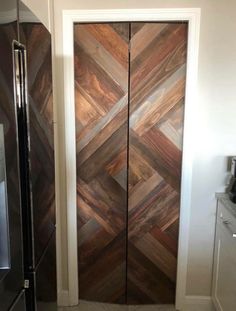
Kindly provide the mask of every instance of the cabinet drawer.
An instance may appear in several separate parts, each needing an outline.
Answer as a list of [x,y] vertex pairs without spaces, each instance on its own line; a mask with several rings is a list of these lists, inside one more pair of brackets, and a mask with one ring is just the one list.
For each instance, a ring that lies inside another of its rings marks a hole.
[[236,242],[236,219],[233,211],[232,212],[220,202],[218,200],[218,206],[217,219],[216,230],[215,245],[214,262],[213,285],[212,297],[216,310],[223,311],[235,311],[236,309]]

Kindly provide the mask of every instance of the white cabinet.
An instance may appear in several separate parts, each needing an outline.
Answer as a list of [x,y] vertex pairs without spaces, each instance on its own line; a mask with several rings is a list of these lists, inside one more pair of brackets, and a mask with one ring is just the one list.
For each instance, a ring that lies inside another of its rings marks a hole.
[[224,311],[236,311],[236,213],[236,205],[233,205],[226,196],[225,199],[218,199],[218,207],[217,218],[216,231],[215,246],[214,259],[213,286],[212,295],[213,301],[217,310]]

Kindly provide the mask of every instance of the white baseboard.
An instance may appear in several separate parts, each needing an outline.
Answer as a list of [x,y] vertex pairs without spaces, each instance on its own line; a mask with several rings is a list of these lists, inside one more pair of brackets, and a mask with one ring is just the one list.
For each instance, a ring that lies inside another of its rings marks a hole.
[[[183,308],[178,311],[216,311],[211,298],[210,296],[186,296],[185,299]],[[70,306],[69,299],[69,292],[65,290],[61,290],[58,294],[58,306]]]
[[212,300],[210,296],[186,296],[185,299],[183,308],[179,311],[215,311],[215,309]]
[[58,306],[69,306],[69,291],[63,290],[62,290],[58,292],[57,302]]

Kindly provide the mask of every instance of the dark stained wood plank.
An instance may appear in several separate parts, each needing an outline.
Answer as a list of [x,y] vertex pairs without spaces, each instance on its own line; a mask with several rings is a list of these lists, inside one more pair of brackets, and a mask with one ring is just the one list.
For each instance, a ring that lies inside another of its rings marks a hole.
[[[149,148],[146,141],[141,137],[137,136],[134,131],[130,130],[130,143],[145,160],[150,163],[150,164],[158,173],[161,177],[171,185],[171,187],[177,191],[179,191],[180,187],[180,181],[178,177],[179,175],[180,174],[176,175],[175,172],[170,171],[169,172],[165,166],[166,161],[167,160],[160,155],[161,154],[156,154],[153,148]],[[132,174],[132,172],[129,173]],[[132,187],[131,190],[132,192]]]
[[156,239],[167,249],[176,257],[177,257],[177,250],[178,244],[176,238],[174,239],[170,236],[168,235],[166,231],[162,231],[158,226],[154,226],[150,232],[150,234]]
[[114,159],[124,146],[127,142],[127,138],[124,134],[127,128],[127,124],[123,124],[120,128],[101,145],[85,162],[81,163],[79,155],[78,154],[77,161],[78,165],[77,166],[77,172],[83,180],[88,182],[92,180],[95,176],[105,169],[106,166]]
[[125,263],[124,259],[125,255],[123,244],[124,246],[125,231],[119,233],[110,243],[103,248],[97,256],[90,257],[86,264],[80,266],[79,275],[81,287],[80,288],[80,296],[84,297],[85,300],[89,300],[105,302],[110,301],[115,302],[119,301],[122,296],[123,299],[120,303],[124,303],[124,295],[125,294],[124,287],[125,286],[124,279]]
[[[132,74],[131,78],[132,88],[135,88],[141,80],[155,68],[160,66],[164,60],[170,56],[171,52],[176,51],[180,48],[187,39],[186,37],[187,33],[186,24],[178,24],[170,23],[158,37],[158,33],[156,39],[151,42],[141,54],[133,60],[131,66]],[[176,63],[179,64],[179,59],[178,57],[175,59],[172,58],[172,60],[167,68],[176,67]],[[147,24],[151,27],[152,24]]]
[[[174,303],[175,288],[175,284],[157,267],[155,263],[151,262],[144,253],[131,243],[129,243],[130,258],[129,256],[130,263],[128,271],[128,300],[129,304],[157,304]],[[172,302],[170,302],[170,297],[172,297]],[[142,265],[139,263],[142,262]]]
[[[163,83],[175,73],[180,67],[185,65],[186,57],[187,46],[187,42],[183,41],[180,45],[176,45],[170,53],[158,66],[154,67],[144,75],[140,79],[137,86],[131,88],[132,95],[131,100],[131,111],[134,111],[135,107],[146,100],[157,88],[159,86]],[[132,65],[131,68],[132,71]]]
[[132,23],[132,26],[130,30],[131,30],[131,37],[132,39],[134,35],[141,30],[142,26],[143,28],[146,23],[140,22],[138,23]]
[[[80,24],[80,31],[75,31],[75,43],[79,45],[82,49],[86,51],[98,65],[102,67],[107,74],[110,75],[123,90],[127,91],[128,86],[127,81],[127,69],[122,66],[113,55],[113,53],[111,53],[98,41],[96,39],[88,30],[87,24]],[[120,26],[116,23],[111,25],[117,32],[117,26],[122,32],[122,37],[126,42],[128,39],[128,34],[126,34],[127,30],[126,24],[118,24],[122,26]]]
[[[160,229],[166,229],[163,226],[168,222],[174,221],[178,215],[178,200],[179,198],[175,191],[163,182],[158,186],[152,192],[141,201],[139,205],[129,213],[129,240],[135,242],[145,234],[152,230],[157,224]],[[174,219],[172,218],[174,213]]]
[[146,257],[160,269],[171,281],[175,282],[176,280],[176,272],[177,262],[176,257],[175,257],[156,239],[149,233],[147,233],[141,237],[135,244],[136,247],[143,253],[144,253]]
[[126,23],[121,22],[119,23],[109,23],[109,26],[113,28],[118,34],[120,36],[121,36],[124,41],[128,43],[129,41],[129,28],[128,28]]
[[79,69],[75,71],[75,79],[78,83],[84,90],[94,101],[104,112],[108,112],[115,103],[124,95],[124,91],[117,85],[115,81],[111,79],[109,75],[104,71],[102,67],[98,66],[94,60],[77,44],[75,46],[75,67]]
[[143,135],[144,142],[145,140],[145,145],[149,145],[149,148],[155,153],[156,153],[160,160],[168,171],[171,172],[170,174],[178,179],[180,179],[181,172],[181,168],[182,152],[178,149],[171,142],[162,132],[155,128],[151,128],[145,135]]

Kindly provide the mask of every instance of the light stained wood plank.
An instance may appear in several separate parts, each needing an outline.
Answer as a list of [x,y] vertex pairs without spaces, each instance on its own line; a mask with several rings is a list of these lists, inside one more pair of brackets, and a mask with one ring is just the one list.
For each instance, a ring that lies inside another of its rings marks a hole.
[[83,127],[87,126],[94,123],[94,121],[96,121],[101,118],[104,113],[103,111],[102,115],[96,105],[95,108],[83,95],[79,88],[80,87],[75,86],[75,100],[76,98],[75,105],[77,106],[76,113],[76,118],[80,123]]
[[159,174],[155,172],[150,178],[145,181],[141,183],[139,183],[138,187],[136,187],[130,191],[128,206],[129,211],[131,211],[146,198],[147,195],[158,186],[163,179],[162,178]]
[[180,150],[182,150],[183,137],[182,136],[182,131],[178,132],[172,125],[170,121],[167,121],[163,123],[159,126],[160,131]]
[[[186,63],[186,55],[187,43],[185,40],[181,45],[176,47],[176,49],[171,52],[166,59],[164,59],[162,63],[155,67],[139,80],[138,84],[134,88],[131,82],[131,90],[132,97],[131,98],[131,113],[144,101],[162,84],[169,78],[182,66]],[[132,65],[131,68],[132,70]]]
[[[103,129],[112,121],[117,118],[118,114],[124,110],[127,110],[128,99],[126,94],[125,96],[120,99],[104,117],[98,119],[98,121],[94,124],[91,125],[94,127],[88,127],[86,131],[86,135],[84,134],[82,139],[80,139],[78,144],[77,145],[77,151],[78,153],[93,140],[96,136],[100,134]],[[114,132],[117,128],[118,129],[125,121],[123,117],[120,123],[119,121],[113,129],[113,131],[108,131],[108,135],[106,135],[106,139],[108,139]],[[77,106],[81,106],[82,104],[80,101],[77,105]],[[91,154],[88,155],[91,156]]]
[[117,175],[120,171],[124,169],[124,168],[127,169],[127,148],[126,148],[120,152],[106,167],[107,172],[112,176],[113,176]]
[[87,29],[105,49],[112,54],[115,59],[127,70],[128,68],[128,46],[127,42],[124,41],[113,28],[108,25],[110,24],[87,24]]
[[[137,32],[132,38],[131,43],[132,41],[132,46],[131,61],[133,61],[136,57],[140,55],[145,48],[147,48],[150,43],[159,35],[160,35],[163,29],[169,25],[165,23],[148,23],[143,26],[140,31]],[[132,27],[135,27],[135,23],[132,23]]]
[[137,134],[141,136],[151,128],[157,124],[170,110],[174,108],[177,103],[184,97],[185,91],[185,67],[182,67],[178,70],[166,81],[146,100],[142,103],[137,110],[133,112],[130,118],[130,126]]

